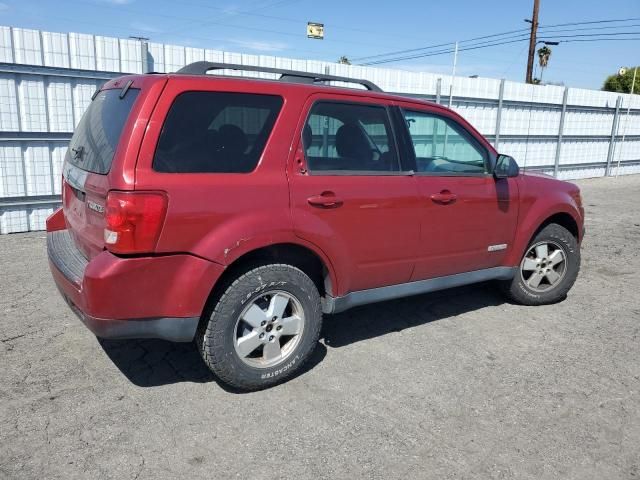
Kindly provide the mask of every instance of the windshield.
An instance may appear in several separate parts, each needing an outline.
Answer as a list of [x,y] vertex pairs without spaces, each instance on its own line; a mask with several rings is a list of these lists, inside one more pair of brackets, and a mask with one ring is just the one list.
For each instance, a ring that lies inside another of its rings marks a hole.
[[119,98],[122,90],[118,89],[102,90],[91,103],[79,123],[70,142],[67,159],[72,164],[84,170],[95,173],[104,174],[108,173],[119,141],[122,130],[139,92],[139,89],[129,89],[123,98]]

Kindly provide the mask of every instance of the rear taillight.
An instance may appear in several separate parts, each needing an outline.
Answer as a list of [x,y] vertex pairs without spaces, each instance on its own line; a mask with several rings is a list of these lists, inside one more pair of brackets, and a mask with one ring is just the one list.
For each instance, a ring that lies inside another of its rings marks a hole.
[[167,207],[167,198],[165,194],[158,192],[128,192],[110,191],[107,196],[105,213],[106,225],[104,232],[104,240],[107,249],[113,253],[128,254],[150,253],[154,251],[163,225]]

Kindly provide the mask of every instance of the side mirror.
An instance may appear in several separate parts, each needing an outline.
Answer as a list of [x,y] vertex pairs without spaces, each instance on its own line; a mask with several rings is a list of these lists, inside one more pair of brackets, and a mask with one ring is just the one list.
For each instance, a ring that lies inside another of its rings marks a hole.
[[496,179],[505,178],[517,177],[519,174],[519,167],[516,161],[511,157],[507,155],[498,155],[493,173]]

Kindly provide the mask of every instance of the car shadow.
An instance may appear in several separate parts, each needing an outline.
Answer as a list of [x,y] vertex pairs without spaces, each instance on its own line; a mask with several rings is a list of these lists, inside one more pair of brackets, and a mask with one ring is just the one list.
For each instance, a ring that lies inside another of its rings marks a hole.
[[[319,343],[311,358],[294,378],[303,375],[322,361],[327,353],[327,347],[337,348],[361,341],[487,307],[503,304],[504,300],[493,283],[480,284],[359,307],[337,315],[325,316],[321,336],[324,341]],[[128,340],[112,340],[98,339],[100,346],[118,369],[134,384],[141,387],[153,387],[183,382],[200,383],[216,382],[226,391],[236,393],[240,392],[221,383],[205,365],[194,343],[177,343],[152,339]]]
[[487,282],[461,287],[358,307],[336,315],[324,317],[322,336],[326,346],[336,348],[395,332],[491,306],[505,304],[504,298],[500,293],[495,282]]
[[[140,387],[153,387],[184,382],[197,383],[204,383],[215,382],[226,391],[232,393],[244,393],[221,382],[207,367],[201,357],[194,342],[188,343],[176,343],[163,340],[149,339],[125,340],[114,340],[98,339],[99,344],[113,363],[125,376],[133,384]],[[292,378],[303,375],[322,361],[326,355],[327,349],[321,342],[317,347],[309,360]]]

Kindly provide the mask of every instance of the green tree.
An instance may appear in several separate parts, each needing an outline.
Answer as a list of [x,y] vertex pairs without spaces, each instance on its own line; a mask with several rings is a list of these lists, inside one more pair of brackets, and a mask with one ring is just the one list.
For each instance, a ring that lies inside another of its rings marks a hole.
[[[626,67],[626,72],[622,75],[615,74],[608,77],[605,81],[602,90],[606,91],[622,93],[630,93],[634,74],[634,67]],[[634,91],[635,94],[640,94],[640,65],[636,79]]]
[[351,65],[351,61],[346,56],[342,56],[338,59],[338,63],[347,65]]

